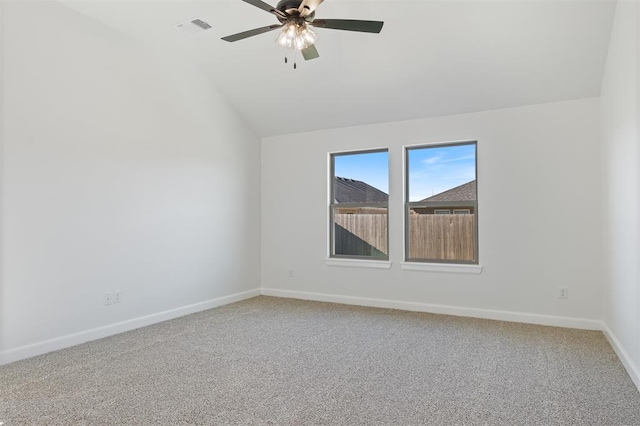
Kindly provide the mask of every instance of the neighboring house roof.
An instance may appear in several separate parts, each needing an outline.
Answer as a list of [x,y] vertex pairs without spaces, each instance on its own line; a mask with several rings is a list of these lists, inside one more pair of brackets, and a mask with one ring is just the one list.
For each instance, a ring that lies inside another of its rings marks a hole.
[[352,179],[340,177],[335,177],[335,197],[337,203],[379,202],[388,202],[388,194],[364,182]]
[[422,200],[420,201],[439,201],[443,202],[452,201],[472,201],[476,200],[476,180],[474,180],[461,185],[440,193]]

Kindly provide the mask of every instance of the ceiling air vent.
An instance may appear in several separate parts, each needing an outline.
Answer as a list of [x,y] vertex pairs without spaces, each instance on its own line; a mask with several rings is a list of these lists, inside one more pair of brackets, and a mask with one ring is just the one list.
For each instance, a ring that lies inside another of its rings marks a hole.
[[211,28],[211,25],[199,19],[196,19],[191,21],[192,24],[201,28],[203,29],[201,30],[206,30]]
[[179,29],[189,33],[196,33],[213,28],[208,23],[200,19],[193,19],[183,22],[175,26]]

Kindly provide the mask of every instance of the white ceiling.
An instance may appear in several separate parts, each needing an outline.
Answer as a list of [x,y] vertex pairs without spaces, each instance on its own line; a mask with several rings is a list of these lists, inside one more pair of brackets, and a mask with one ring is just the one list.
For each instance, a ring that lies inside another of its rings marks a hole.
[[[224,36],[277,22],[274,16],[240,0],[177,1],[63,0],[66,5],[135,37],[160,51],[181,55],[199,64],[217,84],[232,104],[258,135],[267,136],[313,130],[454,114],[588,97],[598,96],[609,40],[615,3],[611,1],[534,1],[514,0],[492,1],[436,1],[326,0],[317,10],[317,18],[385,20],[381,35],[317,29],[320,58],[309,62],[299,61],[297,70],[284,63],[285,50],[274,44],[278,31],[231,43],[219,39]],[[214,27],[196,35],[177,30],[175,24],[198,17]],[[277,0],[267,0],[274,6]]]

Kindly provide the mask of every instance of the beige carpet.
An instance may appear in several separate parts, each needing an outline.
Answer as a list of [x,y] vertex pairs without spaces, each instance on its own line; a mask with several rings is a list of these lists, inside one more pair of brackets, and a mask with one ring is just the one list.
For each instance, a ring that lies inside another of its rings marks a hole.
[[7,425],[143,425],[147,424],[256,425],[541,425],[640,425],[640,395],[602,333],[567,329],[264,297],[260,297],[0,367],[0,421]]

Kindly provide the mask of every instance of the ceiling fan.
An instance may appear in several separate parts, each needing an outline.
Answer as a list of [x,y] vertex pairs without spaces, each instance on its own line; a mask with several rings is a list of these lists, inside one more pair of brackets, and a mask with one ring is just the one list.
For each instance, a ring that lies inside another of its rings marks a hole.
[[241,0],[274,15],[280,23],[242,32],[222,38],[224,41],[233,42],[278,29],[282,30],[276,41],[280,46],[301,52],[306,61],[320,57],[314,44],[317,38],[316,34],[310,27],[372,33],[380,33],[384,23],[379,21],[336,19],[315,19],[315,10],[324,0],[280,0],[275,8],[260,0]]

